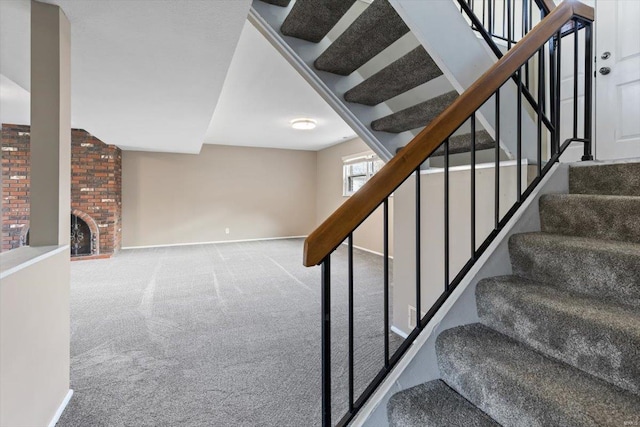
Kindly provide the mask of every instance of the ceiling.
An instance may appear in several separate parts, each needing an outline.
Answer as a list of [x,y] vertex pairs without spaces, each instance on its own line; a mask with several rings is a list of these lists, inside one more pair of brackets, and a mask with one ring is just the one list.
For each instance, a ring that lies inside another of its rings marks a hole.
[[[313,150],[318,150],[356,135],[342,120],[246,19],[251,0],[133,0],[129,1],[103,0],[47,0],[61,7],[71,22],[72,34],[72,126],[85,129],[105,142],[127,150],[198,153],[203,143]],[[29,0],[0,0],[0,121],[7,123],[29,124],[29,58],[30,4]],[[311,131],[292,130],[288,122],[300,116],[316,119],[319,127]]]
[[[216,109],[204,141],[209,144],[217,144],[311,150],[318,150],[342,141],[355,137],[355,133],[263,36],[251,23],[246,22],[243,29],[235,56],[234,56]],[[291,128],[290,121],[297,118],[312,118],[318,122],[315,130],[295,130]]]

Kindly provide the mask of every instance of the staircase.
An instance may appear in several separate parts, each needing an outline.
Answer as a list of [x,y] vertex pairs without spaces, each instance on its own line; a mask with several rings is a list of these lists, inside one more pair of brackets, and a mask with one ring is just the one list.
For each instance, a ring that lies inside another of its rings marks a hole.
[[569,181],[570,194],[546,195],[539,200],[542,232],[514,235],[508,240],[513,275],[483,279],[476,287],[477,309],[481,322],[446,330],[437,337],[436,350],[441,379],[417,386],[393,395],[387,407],[390,426],[624,426],[640,424],[640,163],[611,163],[574,166],[570,168]]
[[[356,0],[279,0],[253,0],[252,21],[264,32],[270,32],[268,38],[277,40],[285,51],[289,49],[314,86],[324,88],[320,91],[367,144],[384,160],[388,160],[457,98],[458,94],[443,76],[443,72],[424,48],[411,36],[409,28],[387,0],[373,0],[370,5]],[[451,139],[450,154],[469,152],[472,141],[471,128],[466,124]],[[495,149],[495,142],[491,134],[478,125],[475,131],[476,151]],[[364,79],[362,69],[373,62],[386,64]],[[428,99],[405,95],[422,88],[431,94]],[[330,39],[330,33],[338,25],[348,25],[344,31],[336,33],[334,40]],[[440,150],[433,157],[443,156],[444,152]],[[357,15],[358,8],[365,9]],[[406,46],[414,46],[406,52]]]

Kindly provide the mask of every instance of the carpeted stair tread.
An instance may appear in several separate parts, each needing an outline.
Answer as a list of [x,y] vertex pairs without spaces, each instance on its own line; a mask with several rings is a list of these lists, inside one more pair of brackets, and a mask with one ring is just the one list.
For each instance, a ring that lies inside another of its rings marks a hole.
[[458,96],[457,91],[452,91],[439,96],[376,120],[371,123],[372,130],[394,133],[398,133],[426,126],[452,103]]
[[621,241],[640,243],[640,197],[634,196],[587,195],[581,194],[554,194],[542,196],[539,203],[542,231],[552,233]]
[[283,7],[287,7],[291,1],[292,0],[262,0],[260,1],[274,5]]
[[640,413],[640,397],[561,362],[547,357],[527,346],[480,324],[471,324],[443,331],[436,340],[436,348],[438,363],[444,382],[500,424],[512,426],[559,426],[570,427],[621,426],[630,421],[636,422]]
[[281,27],[282,34],[316,43],[322,40],[357,0],[297,0]]
[[440,76],[442,72],[421,45],[345,93],[345,101],[372,106],[376,105]]
[[640,313],[637,309],[608,302],[597,298],[577,295],[555,287],[515,276],[503,276],[484,279],[477,284],[476,297],[479,317],[484,324],[539,351],[634,393],[640,393]]
[[[471,133],[453,136],[449,140],[449,154],[456,154],[470,152],[472,140]],[[475,145],[476,151],[495,148],[495,143],[492,137],[485,131],[476,131],[476,136]],[[444,145],[442,145],[431,155],[435,157],[444,155]]]
[[436,380],[401,391],[392,396],[387,405],[388,420],[391,427],[423,427],[427,426],[440,427],[500,427],[497,423],[441,381]]
[[595,296],[640,308],[640,244],[625,242],[577,237],[546,233],[524,233],[512,235],[509,240],[509,249],[513,271],[515,275],[547,283],[582,294]]
[[341,75],[348,75],[363,65],[405,34],[409,32],[409,29],[387,0],[374,0],[372,4],[353,22],[351,26],[340,35],[315,61],[315,69]]
[[576,194],[591,194],[614,195],[640,196],[640,159],[634,162],[598,163],[588,163],[585,165],[574,165],[569,168],[569,192]]

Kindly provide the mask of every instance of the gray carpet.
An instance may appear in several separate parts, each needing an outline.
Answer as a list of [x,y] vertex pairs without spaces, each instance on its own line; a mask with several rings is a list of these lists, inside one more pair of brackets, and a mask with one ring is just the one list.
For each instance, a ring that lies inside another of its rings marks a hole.
[[558,426],[569,427],[624,426],[626,422],[637,422],[640,411],[640,397],[535,351],[523,344],[480,324],[473,324],[447,330],[440,334],[436,343],[438,362],[443,380],[451,387],[503,426]]
[[376,120],[372,122],[371,126],[373,130],[394,133],[398,133],[423,127],[427,125],[447,108],[458,96],[457,91],[452,91],[421,103]]
[[[453,390],[439,406],[449,408],[459,404],[463,398],[500,424],[507,426],[619,426],[640,424],[640,268],[639,216],[637,188],[631,185],[640,175],[640,163],[570,167],[570,190],[579,194],[543,196],[540,200],[540,213],[543,232],[511,235],[509,246],[513,275],[482,279],[476,287],[476,300],[480,323],[450,329],[437,336],[436,351],[442,380]],[[451,411],[428,410],[436,398],[430,391],[410,389],[394,395],[388,407],[389,419],[394,426],[450,426]],[[465,408],[471,419],[479,418],[472,408]],[[432,381],[431,387],[441,387]]]
[[297,0],[281,27],[282,34],[316,43],[320,42],[345,14],[355,2],[357,0]]
[[287,7],[291,1],[292,0],[262,0],[263,2],[271,4],[282,7]]
[[345,101],[373,106],[405,92],[442,75],[441,71],[423,47],[419,46],[345,93]]
[[409,29],[387,0],[374,0],[372,4],[353,22],[351,26],[340,35],[315,61],[315,69],[341,75],[349,75],[363,65],[405,34],[409,32]]
[[440,380],[436,380],[410,388],[402,393],[395,394],[390,400],[387,406],[390,427],[419,427],[439,425],[445,425],[442,420],[446,420],[446,427],[499,427],[499,425]]
[[[72,318],[71,385],[75,393],[58,426],[311,426],[320,424],[320,330],[319,307],[320,269],[302,267],[302,239],[192,246],[124,251],[112,259],[72,262],[71,308]],[[383,364],[382,276],[382,258],[356,250],[355,276],[356,320],[356,390],[361,392]],[[346,409],[346,252],[342,246],[333,258],[333,284],[334,363],[335,416]],[[391,333],[393,348],[399,346],[399,339]]]

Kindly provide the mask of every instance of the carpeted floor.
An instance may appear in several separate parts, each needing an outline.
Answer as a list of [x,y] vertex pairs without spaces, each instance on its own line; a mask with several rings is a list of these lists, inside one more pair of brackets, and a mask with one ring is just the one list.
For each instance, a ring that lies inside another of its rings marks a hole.
[[[57,426],[311,426],[320,424],[320,269],[302,267],[302,239],[175,247],[124,251],[112,259],[72,262],[71,305],[71,384],[75,394]],[[356,392],[361,391],[382,366],[383,342],[382,257],[356,250],[355,259],[355,300]],[[347,278],[346,250],[341,246],[332,259],[333,342],[335,414],[342,413],[346,406],[346,348]],[[401,340],[391,333],[392,351]]]

